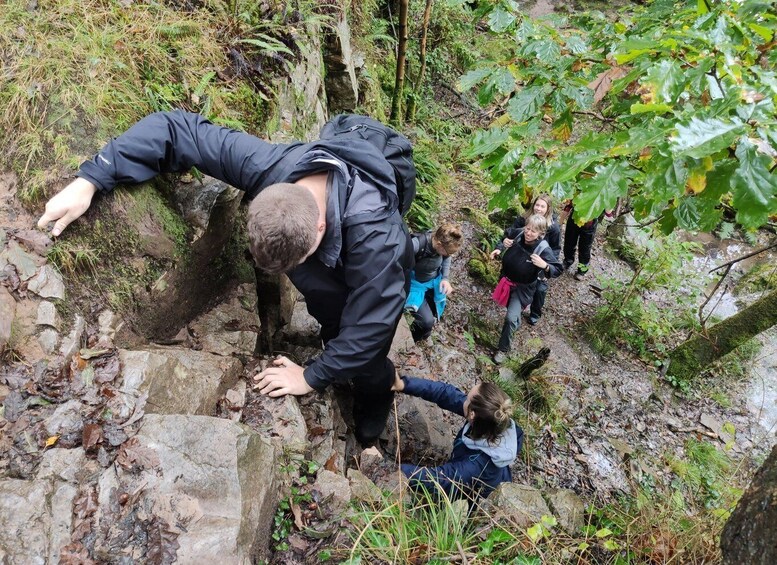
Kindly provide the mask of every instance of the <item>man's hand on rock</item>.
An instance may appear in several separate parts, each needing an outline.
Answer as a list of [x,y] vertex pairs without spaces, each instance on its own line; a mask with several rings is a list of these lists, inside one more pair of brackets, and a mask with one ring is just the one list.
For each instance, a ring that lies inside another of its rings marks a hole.
[[302,395],[310,393],[314,390],[304,379],[304,368],[291,361],[286,357],[282,356],[273,361],[271,366],[256,375],[253,379],[256,383],[253,388],[258,389],[261,394],[273,397],[280,397],[288,394],[297,395]]
[[97,188],[94,184],[87,180],[79,177],[50,199],[45,207],[45,211],[39,220],[37,226],[44,230],[50,222],[55,222],[51,232],[51,236],[58,237],[67,226],[86,212],[90,205]]

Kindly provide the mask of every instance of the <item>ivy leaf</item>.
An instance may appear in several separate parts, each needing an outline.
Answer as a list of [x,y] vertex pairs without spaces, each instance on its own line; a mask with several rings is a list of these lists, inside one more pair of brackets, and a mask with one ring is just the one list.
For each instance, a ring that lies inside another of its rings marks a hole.
[[503,32],[509,28],[514,23],[516,19],[514,15],[506,10],[502,6],[498,6],[488,15],[488,24],[492,31],[499,33]]
[[525,88],[512,97],[507,108],[507,112],[513,120],[519,123],[524,122],[535,116],[545,102],[548,90],[545,86],[531,86]]
[[733,194],[733,204],[737,211],[736,218],[739,223],[747,228],[756,228],[766,223],[770,214],[777,212],[777,176],[768,169],[772,161],[768,156],[759,154],[755,145],[744,139],[737,148],[736,155],[739,160],[739,166],[731,178],[731,186]]
[[633,173],[628,164],[622,161],[617,161],[595,167],[596,174],[593,178],[584,179],[579,182],[581,193],[574,199],[575,221],[587,221],[600,215],[603,211],[615,209],[618,198],[627,195],[629,186],[629,180]]
[[698,158],[707,156],[729,147],[743,131],[743,125],[738,119],[728,123],[716,118],[701,119],[693,117],[687,126],[677,125],[677,135],[672,141],[672,149],[679,156],[683,155]]

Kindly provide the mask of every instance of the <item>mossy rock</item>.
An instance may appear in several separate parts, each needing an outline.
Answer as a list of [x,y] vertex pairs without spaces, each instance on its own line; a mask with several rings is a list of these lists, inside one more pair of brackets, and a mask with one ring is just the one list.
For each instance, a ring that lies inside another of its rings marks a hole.
[[767,291],[771,291],[777,289],[777,268],[773,263],[765,262],[757,264],[742,277],[737,284],[734,290],[735,294],[747,294]]
[[473,258],[467,263],[469,275],[478,280],[491,287],[495,287],[499,279],[499,264],[495,262],[489,262],[480,258]]

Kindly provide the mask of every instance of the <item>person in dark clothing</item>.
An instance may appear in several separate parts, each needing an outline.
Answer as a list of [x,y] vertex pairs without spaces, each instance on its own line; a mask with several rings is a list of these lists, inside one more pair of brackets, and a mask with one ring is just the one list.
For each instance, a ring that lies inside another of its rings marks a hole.
[[575,253],[577,249],[578,260],[578,264],[576,272],[574,276],[575,280],[582,280],[589,270],[591,251],[598,223],[598,217],[579,225],[573,220],[573,214],[574,210],[571,203],[565,209],[568,213],[565,230],[563,252],[563,267],[564,271],[569,270],[575,261]]
[[[540,272],[544,271],[545,275],[551,278],[559,276],[562,271],[560,263],[543,237],[547,229],[547,223],[544,217],[536,214],[529,217],[522,233],[516,235],[513,245],[508,248],[502,259],[502,275],[494,296],[505,287],[509,288],[506,304],[507,310],[497,350],[494,356],[494,361],[499,364],[506,358],[512,344],[512,335],[520,325],[520,312],[532,302]],[[492,259],[501,254],[498,248],[491,252]]]
[[430,231],[414,234],[411,237],[415,259],[415,266],[411,274],[410,290],[404,308],[413,313],[414,320],[410,328],[414,341],[418,342],[429,337],[436,320],[442,316],[447,300],[453,290],[449,280],[451,256],[461,250],[462,234],[460,227],[452,224],[443,224],[434,233]]
[[[557,216],[554,212],[550,195],[540,194],[524,214],[517,217],[512,226],[504,231],[503,238],[496,248],[502,252],[513,244],[516,235],[520,233],[525,226],[526,221],[531,215],[536,214],[545,217],[549,225],[544,237],[557,259],[561,257],[561,231]],[[540,273],[532,300],[528,320],[531,325],[536,325],[541,317],[548,290],[548,279],[544,273]]]
[[523,443],[523,430],[511,419],[512,405],[510,398],[496,384],[487,382],[479,383],[466,394],[450,384],[397,374],[393,389],[434,403],[442,408],[465,418],[466,422],[455,438],[450,460],[437,468],[405,464],[400,465],[403,474],[408,477],[412,487],[434,493],[439,487],[451,498],[467,497],[473,500],[479,497],[487,497],[500,483],[512,481],[510,465],[514,463]]
[[52,234],[56,236],[88,208],[95,192],[109,192],[119,183],[141,183],[163,172],[180,172],[194,168],[245,191],[252,200],[248,212],[248,232],[251,250],[258,267],[272,273],[285,272],[305,297],[308,310],[321,324],[324,352],[304,369],[283,356],[256,377],[262,395],[279,396],[320,391],[334,382],[351,382],[354,390],[354,412],[357,439],[367,445],[382,433],[393,397],[394,366],[387,356],[404,305],[413,258],[408,231],[399,212],[398,186],[394,168],[371,142],[353,137],[325,139],[309,143],[271,144],[245,133],[214,125],[198,114],[176,111],[155,113],[139,121],[125,133],[107,144],[95,157],[81,166],[77,179],[49,201],[38,226],[55,222]]

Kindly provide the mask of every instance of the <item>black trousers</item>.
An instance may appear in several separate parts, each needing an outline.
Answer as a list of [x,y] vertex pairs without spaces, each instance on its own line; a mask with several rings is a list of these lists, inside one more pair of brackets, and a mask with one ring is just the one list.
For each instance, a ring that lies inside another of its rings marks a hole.
[[431,335],[432,329],[437,320],[436,315],[436,309],[433,304],[434,296],[434,291],[431,290],[426,293],[424,301],[417,311],[413,312],[414,320],[410,328],[413,339],[417,342],[427,338]]
[[583,226],[579,226],[572,220],[572,214],[567,218],[564,238],[563,255],[563,262],[569,266],[575,261],[575,251],[577,250],[579,264],[588,265],[590,262],[592,245],[594,240],[598,220],[593,220]]

